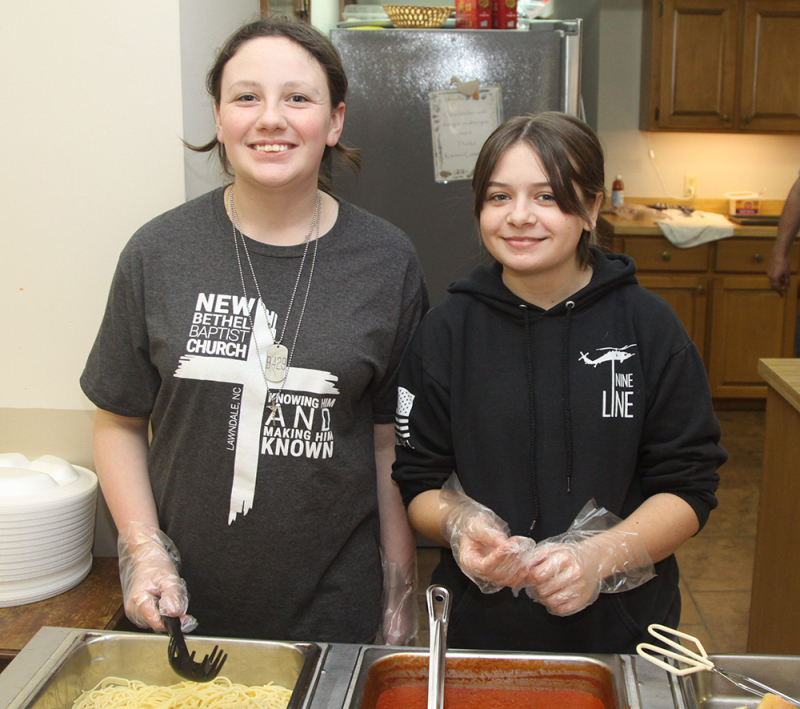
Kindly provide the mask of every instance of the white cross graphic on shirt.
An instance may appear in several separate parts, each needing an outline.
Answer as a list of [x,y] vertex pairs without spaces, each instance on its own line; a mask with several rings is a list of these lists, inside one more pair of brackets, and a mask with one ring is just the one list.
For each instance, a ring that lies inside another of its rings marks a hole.
[[[251,336],[246,360],[200,355],[183,355],[173,376],[180,378],[230,383],[242,386],[241,405],[237,430],[233,477],[228,524],[236,520],[238,514],[246,515],[253,506],[259,458],[261,424],[267,399],[267,389],[259,360],[255,343],[256,336],[262,359],[274,340],[272,331],[258,300],[255,306],[254,328]],[[334,395],[340,393],[334,384],[339,378],[327,371],[291,367],[282,391],[299,391],[323,395]],[[276,414],[271,410],[269,421]],[[272,392],[280,388],[279,384]]]

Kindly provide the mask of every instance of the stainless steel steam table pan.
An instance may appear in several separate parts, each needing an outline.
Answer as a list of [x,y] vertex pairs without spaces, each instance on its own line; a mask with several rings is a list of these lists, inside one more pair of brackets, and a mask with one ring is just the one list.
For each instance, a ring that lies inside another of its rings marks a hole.
[[[637,668],[639,658],[623,655],[579,655],[447,650],[445,687],[460,687],[480,691],[485,689],[500,690],[526,689],[531,690],[575,690],[598,698],[605,709],[646,709],[650,707],[674,708],[665,672],[656,670],[655,674],[642,666],[651,683],[659,686],[662,697],[655,692],[646,705],[642,703]],[[364,647],[359,654],[343,709],[375,709],[382,693],[398,687],[427,686],[428,652],[424,650],[375,647]]]
[[[793,698],[800,698],[800,656],[766,655],[710,655],[709,659],[719,668],[749,677],[778,690]],[[716,673],[704,671],[681,677],[671,676],[670,680],[675,688],[675,693],[685,703],[685,709],[732,709],[746,706],[751,709],[758,705],[760,698],[742,690]]]
[[[0,675],[0,707],[11,709],[68,709],[83,690],[90,689],[105,677],[116,676],[158,685],[168,685],[182,681],[168,665],[167,654],[168,639],[165,635],[42,628]],[[308,709],[321,675],[321,668],[330,646],[320,643],[286,643],[198,637],[191,636],[190,647],[200,656],[210,652],[216,643],[229,656],[222,673],[235,682],[251,685],[274,683],[294,689],[289,709]]]

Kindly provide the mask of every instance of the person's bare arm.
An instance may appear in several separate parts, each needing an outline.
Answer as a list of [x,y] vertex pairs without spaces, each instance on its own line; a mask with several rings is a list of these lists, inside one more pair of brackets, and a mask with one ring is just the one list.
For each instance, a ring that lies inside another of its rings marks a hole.
[[699,531],[699,523],[696,514],[690,505],[678,496],[667,493],[659,493],[645,500],[631,515],[613,529],[622,532],[636,533],[642,541],[650,557],[654,563],[662,560],[672,554],[685,542]]
[[158,528],[159,524],[148,472],[148,433],[149,419],[120,416],[97,408],[93,430],[93,444],[94,460],[99,481],[107,504],[118,529],[131,522],[143,522]]
[[790,267],[788,257],[789,250],[800,228],[800,177],[792,187],[787,197],[779,222],[777,236],[767,270],[767,274],[772,288],[782,295],[788,290],[790,283]]
[[440,502],[440,490],[432,489],[421,493],[412,500],[408,509],[408,516],[414,529],[431,541],[444,547],[449,547],[448,541],[441,536],[441,525],[448,511],[447,507]]

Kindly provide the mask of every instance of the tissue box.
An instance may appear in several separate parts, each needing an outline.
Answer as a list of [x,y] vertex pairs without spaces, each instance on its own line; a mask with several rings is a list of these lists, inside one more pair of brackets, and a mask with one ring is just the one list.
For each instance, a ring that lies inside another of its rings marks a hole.
[[760,204],[761,198],[759,194],[751,192],[731,192],[724,195],[729,201],[729,216],[758,215],[760,212]]

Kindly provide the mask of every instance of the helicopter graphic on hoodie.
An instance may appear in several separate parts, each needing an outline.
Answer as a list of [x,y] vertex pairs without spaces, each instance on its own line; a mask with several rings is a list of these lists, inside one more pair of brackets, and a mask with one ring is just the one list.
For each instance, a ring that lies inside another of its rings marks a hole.
[[634,356],[634,352],[626,351],[637,345],[631,344],[622,347],[602,347],[595,351],[604,353],[594,359],[590,359],[588,353],[581,352],[579,360],[595,368],[605,362],[611,362],[611,370],[612,378],[610,395],[607,397],[608,392],[604,390],[602,394],[602,417],[614,417],[633,418],[631,397],[633,393],[633,377],[631,373],[616,375],[616,362],[622,362]]

